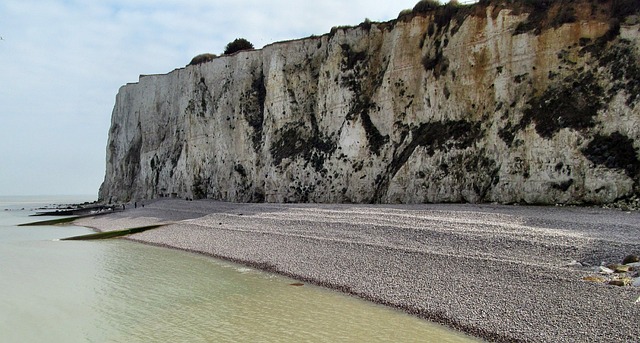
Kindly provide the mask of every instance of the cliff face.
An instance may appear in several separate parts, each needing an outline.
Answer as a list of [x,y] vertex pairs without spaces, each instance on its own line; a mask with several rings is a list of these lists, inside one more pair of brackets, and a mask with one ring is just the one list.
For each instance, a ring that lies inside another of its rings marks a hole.
[[138,83],[123,86],[117,95],[107,149],[107,171],[99,195],[102,200],[129,200],[169,196],[216,199],[241,202],[368,202],[401,203],[446,202],[606,203],[640,193],[640,22],[634,10],[616,8],[616,2],[577,1],[535,9],[499,1],[462,8],[444,7],[430,13],[406,16],[396,21],[335,30],[331,34],[267,46],[261,50],[246,51],[174,71],[166,75],[142,76]]

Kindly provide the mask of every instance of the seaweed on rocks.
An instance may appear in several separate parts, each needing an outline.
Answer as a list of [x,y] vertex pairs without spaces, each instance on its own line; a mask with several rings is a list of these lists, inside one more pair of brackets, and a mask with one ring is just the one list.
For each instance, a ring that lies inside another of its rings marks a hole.
[[507,123],[507,125],[499,130],[498,132],[498,136],[504,141],[507,146],[511,147],[515,139],[515,137],[520,130],[522,130],[522,125],[519,123],[515,125],[510,124],[512,123]]
[[354,70],[356,67],[367,59],[367,53],[364,51],[355,51],[347,44],[341,44],[342,53],[343,57],[341,67],[342,71]]
[[[142,137],[139,133],[129,145],[129,148],[125,157],[124,161],[124,165],[126,170],[125,181],[128,187],[126,191],[131,192],[135,186],[136,181],[139,173],[140,173],[141,161]],[[138,127],[140,127],[140,123],[138,123]]]
[[611,169],[623,169],[629,177],[637,177],[640,170],[640,164],[633,140],[619,132],[614,132],[609,135],[596,135],[592,141],[582,151],[585,157],[595,164],[604,166]]
[[241,177],[245,178],[247,177],[247,173],[246,170],[242,164],[239,163],[234,166],[234,171],[238,173]]
[[424,66],[425,71],[432,71],[436,79],[443,75],[447,72],[449,66],[449,62],[447,58],[443,56],[442,50],[439,47],[435,53],[429,55],[425,55],[422,60],[423,68]]
[[276,132],[278,138],[271,147],[270,152],[275,164],[277,165],[281,164],[284,159],[293,157],[303,152],[306,148],[306,141],[302,135],[302,129],[298,126],[291,126],[286,128],[281,129]]
[[199,117],[205,117],[212,102],[211,95],[207,85],[204,77],[201,77],[198,82],[194,85],[194,98],[190,100],[185,111],[185,113]]
[[417,127],[414,127],[411,131],[411,140],[402,151],[397,151],[383,176],[376,181],[376,188],[373,198],[370,202],[380,201],[383,194],[387,189],[390,181],[406,163],[414,152],[419,147],[424,147],[428,156],[433,156],[435,152],[439,150],[464,149],[469,147],[482,136],[483,132],[480,128],[480,124],[458,119],[457,121],[447,121],[424,123]]
[[389,140],[389,135],[382,135],[380,132],[371,120],[369,113],[366,110],[360,113],[361,121],[366,134],[370,149],[374,154],[379,155],[381,149]]
[[200,175],[200,173],[198,173],[194,176],[192,188],[191,189],[193,196],[194,199],[206,199],[208,196],[208,187],[209,179],[205,178]]
[[324,156],[331,155],[336,148],[336,144],[326,138],[321,136],[319,132],[309,132],[310,130],[302,124],[297,124],[291,123],[284,127],[276,131],[276,137],[278,137],[270,149],[271,156],[274,160],[275,165],[281,165],[284,159],[290,159],[301,155],[307,163],[312,163],[317,172],[323,170],[324,160]]
[[356,51],[347,44],[341,45],[343,57],[341,67],[343,74],[341,81],[341,85],[349,89],[353,94],[354,99],[347,115],[348,120],[359,118],[366,134],[370,151],[374,154],[379,155],[382,147],[389,142],[389,135],[383,135],[373,122],[371,118],[371,110],[377,106],[371,99],[382,83],[384,72],[387,69],[388,61],[371,61],[365,51]]
[[636,50],[631,42],[625,40],[621,40],[602,52],[599,62],[601,67],[608,68],[612,74],[613,84],[609,92],[610,95],[615,95],[619,90],[624,90],[627,96],[626,105],[631,106],[640,96],[640,64]]
[[266,94],[265,77],[262,70],[260,70],[259,74],[253,76],[253,78],[250,89],[243,93],[243,100],[241,103],[241,111],[246,121],[254,132],[251,134],[253,146],[255,151],[258,153],[261,147],[265,107]]
[[605,102],[602,95],[604,91],[591,72],[587,72],[567,80],[557,87],[550,87],[540,96],[532,99],[528,102],[529,107],[524,110],[524,115],[519,126],[524,127],[531,122],[535,123],[536,130],[540,136],[549,139],[561,129],[570,128],[577,130],[582,130],[592,127],[598,111],[603,108]]

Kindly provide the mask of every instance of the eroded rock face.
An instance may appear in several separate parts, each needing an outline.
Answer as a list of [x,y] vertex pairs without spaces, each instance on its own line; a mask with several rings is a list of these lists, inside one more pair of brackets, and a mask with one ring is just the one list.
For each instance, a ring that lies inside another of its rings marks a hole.
[[107,149],[107,171],[99,195],[102,200],[118,201],[160,197],[209,198],[240,202],[372,202],[397,203],[448,202],[482,202],[555,204],[607,203],[639,194],[640,168],[640,23],[633,10],[620,14],[610,3],[581,1],[534,10],[496,1],[470,7],[404,17],[397,21],[336,30],[324,36],[274,44],[259,50],[242,52],[161,75],[142,76],[138,83],[123,86],[117,95]]

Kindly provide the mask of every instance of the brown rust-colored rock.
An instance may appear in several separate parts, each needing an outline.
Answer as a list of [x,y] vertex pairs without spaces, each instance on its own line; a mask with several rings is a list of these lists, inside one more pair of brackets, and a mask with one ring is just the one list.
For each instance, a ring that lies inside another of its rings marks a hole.
[[600,283],[604,283],[607,282],[607,279],[603,277],[599,276],[585,276],[587,277],[583,277],[582,280],[590,282]]

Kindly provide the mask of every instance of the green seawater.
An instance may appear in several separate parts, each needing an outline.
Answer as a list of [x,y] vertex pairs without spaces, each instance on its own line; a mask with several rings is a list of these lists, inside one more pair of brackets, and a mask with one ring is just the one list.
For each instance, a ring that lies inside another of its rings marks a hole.
[[90,233],[90,229],[73,226],[51,226],[17,227],[17,224],[51,218],[47,217],[29,218],[34,209],[49,203],[71,203],[92,200],[87,198],[0,197],[0,342],[471,342],[472,338],[392,309],[312,285],[292,286],[297,281],[239,265],[191,253],[141,244],[122,239],[91,241],[57,241],[61,238]]

